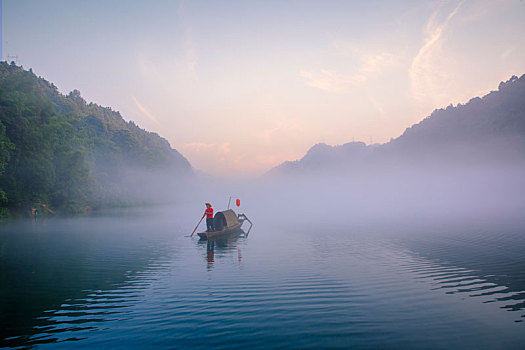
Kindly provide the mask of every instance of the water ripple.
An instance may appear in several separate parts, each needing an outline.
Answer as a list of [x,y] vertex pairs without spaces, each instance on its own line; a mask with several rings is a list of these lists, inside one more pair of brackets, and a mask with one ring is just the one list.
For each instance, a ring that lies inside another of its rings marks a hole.
[[[1,346],[26,347],[48,344],[56,347],[117,348],[204,348],[209,349],[286,348],[418,348],[430,344],[436,348],[497,347],[503,339],[511,341],[511,348],[519,348],[523,341],[522,324],[515,324],[513,319],[524,319],[525,292],[518,284],[523,260],[517,249],[493,240],[509,238],[500,234],[483,242],[484,233],[475,233],[472,237],[442,237],[411,245],[386,234],[355,232],[267,232],[241,239],[210,244],[165,233],[166,237],[155,244],[141,231],[130,237],[111,238],[79,246],[73,255],[66,248],[59,254],[49,254],[36,258],[30,254],[21,259],[14,253],[12,258],[18,269],[26,260],[35,259],[26,269],[25,282],[34,288],[22,297],[37,301],[56,292],[56,296],[41,304],[47,306],[31,318],[31,328],[16,328],[18,336],[4,338]],[[22,299],[15,293],[6,293],[10,305]],[[13,274],[11,281],[16,282],[19,275]],[[45,265],[51,259],[57,263]]]
[[515,322],[522,322],[525,317],[525,291],[517,291],[495,282],[493,277],[499,277],[494,275],[487,275],[483,276],[473,269],[464,268],[451,265],[441,262],[434,262],[423,257],[413,252],[408,253],[414,256],[411,262],[403,265],[407,270],[415,274],[417,279],[430,280],[434,290],[441,290],[450,295],[457,294],[479,299],[484,303],[497,303],[501,309],[518,312]]

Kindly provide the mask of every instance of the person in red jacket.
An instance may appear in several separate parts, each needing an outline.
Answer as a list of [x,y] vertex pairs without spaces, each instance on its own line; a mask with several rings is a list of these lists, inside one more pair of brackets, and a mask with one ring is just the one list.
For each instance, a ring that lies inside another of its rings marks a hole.
[[213,208],[212,208],[210,203],[205,203],[207,209],[206,209],[203,215],[203,217],[206,216],[207,233],[208,232],[214,231],[213,222]]

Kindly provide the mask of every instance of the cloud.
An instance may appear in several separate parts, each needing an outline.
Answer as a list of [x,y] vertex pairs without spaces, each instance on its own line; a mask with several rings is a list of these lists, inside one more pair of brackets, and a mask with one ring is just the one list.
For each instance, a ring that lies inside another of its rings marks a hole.
[[281,119],[274,128],[267,129],[263,130],[261,134],[264,141],[268,143],[272,142],[272,138],[279,132],[284,132],[286,133],[285,137],[289,137],[290,134],[296,134],[304,131],[304,128],[298,123],[291,121],[287,119]]
[[391,66],[397,63],[397,57],[391,53],[387,52],[379,52],[381,53],[363,54],[361,56],[362,65],[359,71],[361,74],[368,73],[382,73],[386,68]]
[[208,171],[213,171],[213,175],[225,175],[229,176],[236,175],[254,175],[267,170],[289,159],[298,159],[303,154],[300,152],[287,150],[280,148],[271,150],[267,148],[263,150],[256,151],[248,149],[240,145],[233,145],[229,142],[217,143],[195,142],[191,142],[177,145],[177,149],[183,152],[190,160],[194,167]]
[[508,49],[502,53],[501,52],[500,59],[502,60],[506,60],[516,51],[516,47],[515,46]]
[[414,58],[409,69],[412,92],[415,97],[420,98],[437,94],[439,91],[440,81],[449,80],[445,71],[436,67],[441,63],[440,67],[446,59],[446,55],[442,53],[442,40],[443,34],[447,29],[452,19],[456,16],[464,2],[460,2],[453,10],[448,13],[444,19],[440,20],[439,18],[442,14],[441,8],[438,8],[430,17],[425,26],[425,38],[423,44]]
[[160,125],[160,123],[155,116],[150,113],[143,105],[139,103],[139,102],[134,95],[132,98],[135,104],[140,111],[147,117],[156,124],[159,125]]
[[192,151],[199,152],[211,149],[215,147],[215,144],[211,143],[193,142],[189,142],[191,143],[186,143],[181,145],[181,148],[187,149]]
[[368,99],[378,112],[382,119],[387,119],[388,117],[387,113],[386,112],[382,106],[377,102],[377,100],[370,96],[366,96],[368,97]]
[[325,91],[337,93],[343,93],[348,91],[351,87],[359,85],[367,79],[363,76],[358,74],[356,75],[343,75],[331,70],[321,69],[319,73],[315,73],[308,71],[301,71],[300,74],[306,85]]
[[218,153],[224,155],[231,153],[230,143],[228,142],[221,144],[218,148],[217,154]]
[[204,153],[202,152],[211,153],[217,155],[225,155],[231,153],[231,143],[227,142],[221,144],[211,143],[195,142],[186,143],[181,145],[180,147],[186,150],[197,153]]
[[322,90],[337,93],[344,93],[349,91],[354,87],[360,87],[370,79],[381,75],[388,69],[399,64],[399,60],[397,56],[389,52],[368,52],[353,46],[338,41],[333,44],[339,53],[353,58],[357,57],[359,63],[353,74],[342,74],[330,69],[322,69],[318,72],[314,72],[305,70],[300,70],[300,75],[306,85]]

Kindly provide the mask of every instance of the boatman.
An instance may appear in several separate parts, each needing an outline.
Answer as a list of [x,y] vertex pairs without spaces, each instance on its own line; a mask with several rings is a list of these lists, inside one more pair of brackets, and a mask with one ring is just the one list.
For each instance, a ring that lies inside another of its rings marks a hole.
[[210,203],[205,203],[207,209],[205,211],[203,215],[203,217],[206,216],[207,232],[211,232],[214,231],[213,222],[213,208],[212,208]]

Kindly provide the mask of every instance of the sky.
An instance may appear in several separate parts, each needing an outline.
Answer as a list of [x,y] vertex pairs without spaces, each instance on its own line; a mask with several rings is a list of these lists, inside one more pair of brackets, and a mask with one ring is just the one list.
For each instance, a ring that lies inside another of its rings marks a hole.
[[63,94],[77,88],[86,100],[119,111],[124,118],[160,135],[187,158],[195,169],[217,176],[256,176],[287,160],[299,159],[316,143],[335,145],[356,141],[384,143],[400,135],[406,128],[428,116],[434,109],[462,103],[496,89],[500,82],[525,72],[525,0],[358,1],[310,0],[292,1],[211,1],[23,0],[3,0],[2,43],[2,60],[17,56],[16,62],[56,85]]

